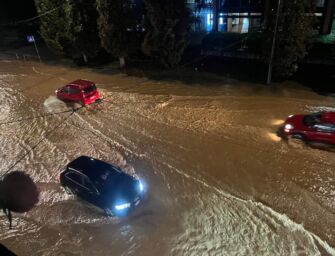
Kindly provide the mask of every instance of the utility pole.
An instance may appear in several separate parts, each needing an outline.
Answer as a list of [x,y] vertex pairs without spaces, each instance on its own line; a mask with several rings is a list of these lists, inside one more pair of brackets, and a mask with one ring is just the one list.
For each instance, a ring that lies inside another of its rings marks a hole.
[[272,75],[273,59],[274,54],[275,50],[275,46],[276,38],[278,27],[278,23],[280,11],[280,8],[281,0],[278,0],[278,4],[277,8],[276,17],[275,26],[273,36],[271,51],[270,56],[269,64],[268,68],[268,72],[266,84],[271,84]]

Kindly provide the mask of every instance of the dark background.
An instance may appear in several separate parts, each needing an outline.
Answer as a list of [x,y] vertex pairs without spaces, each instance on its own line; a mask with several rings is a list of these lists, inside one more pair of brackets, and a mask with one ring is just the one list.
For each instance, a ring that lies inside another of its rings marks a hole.
[[33,0],[1,0],[0,3],[0,21],[1,23],[8,22],[14,22],[19,20],[24,19],[30,18],[37,15],[35,7],[34,2]]

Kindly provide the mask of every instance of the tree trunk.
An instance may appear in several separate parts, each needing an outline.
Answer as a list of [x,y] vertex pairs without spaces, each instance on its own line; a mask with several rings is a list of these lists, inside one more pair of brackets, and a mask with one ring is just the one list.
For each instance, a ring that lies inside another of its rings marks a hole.
[[125,68],[126,64],[125,59],[126,58],[122,56],[120,57],[119,58],[120,69],[121,69]]
[[83,59],[86,64],[88,61],[86,54],[82,52]]
[[212,28],[212,32],[218,32],[218,21],[219,5],[219,1],[217,0],[213,0],[213,21],[212,19],[213,24]]
[[326,0],[323,9],[324,7],[322,19],[322,23],[320,27],[320,34],[324,35],[326,34],[330,34],[331,32],[334,14],[335,14],[335,0]]

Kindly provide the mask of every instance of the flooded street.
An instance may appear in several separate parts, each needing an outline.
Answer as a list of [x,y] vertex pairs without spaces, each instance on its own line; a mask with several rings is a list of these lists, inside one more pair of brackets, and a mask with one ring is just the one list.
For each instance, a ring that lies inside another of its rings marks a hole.
[[[14,214],[13,229],[9,231],[6,216],[0,215],[1,242],[19,255],[244,255],[335,255],[335,152],[282,141],[274,133],[289,114],[311,112],[335,108],[334,98],[319,95],[300,86],[290,85],[268,87],[219,78],[209,79],[208,83],[198,80],[196,74],[193,82],[170,81],[164,80],[158,81],[129,76],[108,70],[76,69],[65,66],[2,60],[0,64],[0,123],[26,118],[35,117],[51,112],[67,110],[68,106],[54,97],[54,91],[68,82],[81,78],[95,81],[106,99],[99,109],[81,109],[68,118],[66,122],[36,147],[16,168],[27,172],[33,177],[40,189],[40,201],[37,207],[25,214]],[[67,163],[80,155],[87,155],[119,165],[129,173],[143,178],[148,185],[148,198],[127,218],[106,218],[101,211],[74,197],[68,195],[60,188],[59,173]],[[0,164],[2,173],[36,144],[71,113],[54,115],[1,125],[0,141],[1,145]]]

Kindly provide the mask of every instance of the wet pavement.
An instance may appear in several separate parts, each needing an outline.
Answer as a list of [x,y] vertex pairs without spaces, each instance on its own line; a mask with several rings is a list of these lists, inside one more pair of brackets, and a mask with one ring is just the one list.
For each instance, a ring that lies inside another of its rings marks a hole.
[[[0,65],[0,122],[43,115],[50,112],[66,110],[72,107],[60,101],[54,95],[54,91],[66,83],[81,78],[92,80],[97,83],[105,99],[104,103],[97,108],[83,108],[71,116],[65,123],[49,136],[18,165],[17,169],[24,170],[32,176],[41,190],[40,201],[37,207],[27,214],[14,214],[14,228],[9,231],[5,216],[0,216],[1,233],[0,241],[19,255],[302,255],[335,255],[335,150],[312,148],[298,143],[282,141],[274,134],[288,114],[335,109],[333,98],[319,95],[299,85],[293,84],[283,84],[270,87],[215,77],[207,83],[201,74],[191,74],[192,82],[158,80],[129,76],[105,69],[79,69],[66,66],[1,60]],[[130,216],[123,218],[106,218],[102,212],[86,203],[66,194],[59,186],[58,174],[69,161],[81,155],[87,155],[119,165],[129,173],[141,177],[148,184],[148,198]],[[0,126],[1,160],[1,170],[5,170],[71,113],[64,113]]]

